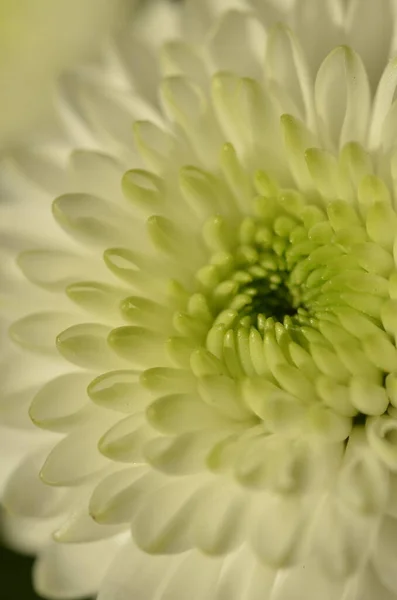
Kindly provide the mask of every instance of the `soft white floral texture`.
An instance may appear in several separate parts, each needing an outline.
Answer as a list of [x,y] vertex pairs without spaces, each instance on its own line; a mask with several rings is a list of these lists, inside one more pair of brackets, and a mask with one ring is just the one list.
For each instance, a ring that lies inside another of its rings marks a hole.
[[42,0],[2,0],[0,4],[0,79],[2,83],[2,91],[0,99],[0,147],[25,141],[28,135],[32,140],[34,133],[44,134],[52,131],[56,125],[56,114],[50,100],[56,80],[62,70],[73,66],[95,55],[103,45],[103,41],[116,27],[120,19],[124,18],[134,7],[136,0]]
[[[17,149],[3,159],[1,183],[1,429],[4,535],[12,547],[37,554],[33,580],[39,593],[48,598],[76,598],[99,593],[100,600],[397,600],[397,484],[395,342],[397,327],[395,260],[396,214],[396,109],[397,61],[390,61],[396,46],[396,5],[392,0],[268,1],[186,0],[183,9],[157,2],[142,24],[117,36],[100,68],[86,67],[64,77],[59,105],[66,137],[47,147]],[[230,311],[237,284],[227,279],[232,259],[259,269],[252,243],[265,246],[272,239],[268,270],[283,256],[296,268],[292,287],[314,311],[316,319],[301,314],[296,342],[282,325],[264,321],[248,338],[243,327],[234,330]],[[359,413],[367,417],[365,427],[351,421]],[[228,309],[214,316],[207,303]]]

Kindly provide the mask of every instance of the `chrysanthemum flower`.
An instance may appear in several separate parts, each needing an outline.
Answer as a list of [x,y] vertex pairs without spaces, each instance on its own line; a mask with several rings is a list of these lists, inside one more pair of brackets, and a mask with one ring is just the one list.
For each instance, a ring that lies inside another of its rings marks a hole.
[[67,139],[62,146],[15,151],[4,163],[3,184],[8,200],[2,207],[2,268],[5,280],[0,310],[5,324],[1,414],[4,434],[24,452],[4,487],[5,533],[12,544],[38,553],[34,576],[38,592],[49,598],[75,598],[100,591],[98,600],[397,600],[397,155],[396,60],[390,60],[397,37],[393,0],[310,1],[245,3],[191,0],[172,23],[173,31],[159,48],[156,30],[150,32],[152,47],[135,33],[118,37],[102,68],[87,68],[65,78],[61,107]]

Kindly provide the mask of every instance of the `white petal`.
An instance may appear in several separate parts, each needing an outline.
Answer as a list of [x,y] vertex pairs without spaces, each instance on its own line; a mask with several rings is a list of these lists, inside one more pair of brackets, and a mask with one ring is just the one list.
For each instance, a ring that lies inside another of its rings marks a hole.
[[207,429],[217,429],[222,425],[226,424],[227,420],[218,415],[215,411],[193,395],[179,394],[174,394],[159,398],[148,407],[147,412],[147,416],[149,421],[152,426],[161,432],[170,435],[190,432]]
[[126,413],[133,413],[142,411],[147,406],[149,399],[148,393],[140,383],[138,374],[133,370],[111,371],[99,376],[91,382],[87,390],[89,397],[97,404],[105,408]]
[[[236,552],[226,557],[221,575],[220,581],[214,594],[214,600],[259,600],[267,595],[270,590],[272,582],[272,577],[268,575],[272,571],[265,566],[258,564],[255,557],[245,545]],[[261,571],[268,576],[269,581],[267,582],[255,576],[256,571]],[[256,586],[260,580],[260,587]]]
[[270,1],[265,0],[250,0],[249,3],[251,5],[255,8],[256,12],[263,23],[267,30],[276,23],[283,21],[284,13],[283,7],[283,3],[279,2],[277,5]]
[[208,87],[209,80],[209,76],[207,72],[203,58],[194,47],[185,42],[179,41],[175,41],[167,43],[163,46],[161,55],[162,69],[165,77],[179,75],[188,77],[204,89]]
[[277,572],[269,568],[261,563],[257,563],[252,573],[249,586],[247,590],[247,595],[246,600],[261,600],[263,596],[263,591],[266,590],[266,593],[271,594],[277,574]]
[[101,438],[98,443],[98,448],[103,455],[114,461],[121,462],[133,462],[131,463],[141,462],[143,457],[142,452],[143,445],[154,435],[153,431],[147,426],[143,413],[137,413],[121,420],[108,430]]
[[378,147],[380,143],[385,119],[392,105],[397,85],[397,60],[393,58],[387,65],[384,70],[377,89],[374,101],[368,143],[370,148],[374,149]]
[[368,441],[371,447],[376,454],[392,472],[397,472],[397,451],[396,440],[397,420],[386,415],[382,415],[382,416],[369,419],[366,426]]
[[123,174],[127,167],[111,156],[106,154],[87,150],[75,150],[71,155],[69,169],[72,181],[68,191],[72,191],[90,194],[94,196],[99,196],[107,200],[118,202],[122,202],[123,198],[120,188],[120,181]]
[[285,168],[281,146],[282,142],[278,123],[277,114],[271,95],[264,91],[258,80],[246,78],[240,78],[230,73],[222,72],[214,75],[212,89],[212,100],[221,126],[227,139],[231,141],[239,154],[241,154],[251,170],[262,168],[265,163],[267,171],[271,176],[275,174],[283,180],[285,176]]
[[247,410],[241,399],[238,388],[234,381],[228,377],[208,376],[199,379],[199,393],[204,402],[225,416],[233,420],[239,421],[244,420],[248,420],[252,415],[251,411]]
[[193,476],[189,478],[177,479],[160,489],[153,492],[145,498],[144,502],[134,519],[132,526],[133,537],[138,546],[146,552],[153,554],[170,553],[179,553],[192,547],[191,538],[189,534],[191,516],[194,514],[197,501],[194,493],[202,486],[204,479],[201,477]]
[[372,563],[365,570],[362,577],[359,578],[357,589],[357,597],[361,600],[372,600],[375,598],[381,600],[395,600],[396,595],[392,590],[387,588],[382,582],[376,569]]
[[65,290],[68,298],[87,312],[101,317],[105,322],[113,324],[121,320],[119,314],[119,309],[120,301],[125,298],[126,291],[111,285],[96,281],[88,280],[84,280],[69,285]]
[[349,42],[352,46],[361,56],[367,69],[373,89],[378,82],[385,64],[390,56],[395,18],[393,11],[391,0],[379,0],[376,5],[370,0],[352,0],[349,4],[347,18],[347,34]]
[[164,213],[165,209],[165,201],[166,191],[163,180],[152,172],[141,169],[131,169],[124,174],[122,181],[122,189],[125,199],[129,200],[132,204],[133,208],[136,209],[146,218],[150,216],[154,213]]
[[385,513],[397,518],[397,476],[393,473],[389,473],[389,487],[388,500]]
[[158,600],[185,600],[187,591],[189,588],[189,600],[207,600],[211,597],[222,567],[222,561],[207,557],[195,552],[192,552],[185,555],[179,565],[175,573],[171,575],[170,581],[166,584],[165,588],[158,597]]
[[383,464],[376,458],[371,450],[364,444],[360,444],[354,449],[354,435],[350,437],[346,454],[346,458],[340,470],[337,487],[339,493],[342,499],[354,510],[365,514],[378,513],[382,512],[390,495],[389,488],[389,473]]
[[2,514],[2,540],[4,545],[19,553],[32,555],[36,554],[46,548],[51,538],[51,534],[58,525],[60,521],[60,517],[40,519],[30,518],[26,518],[9,514],[6,512]]
[[223,434],[219,432],[199,432],[189,432],[176,437],[157,437],[149,441],[145,444],[143,452],[146,460],[155,468],[163,472],[170,474],[179,475],[188,474],[201,471],[205,468],[207,456],[215,444]]
[[185,391],[193,391],[195,386],[195,379],[189,370],[156,367],[158,368],[149,369],[142,373],[140,379],[141,385],[148,389],[153,397],[161,396],[170,393],[175,393]]
[[10,329],[10,334],[13,341],[25,348],[35,352],[48,353],[56,355],[56,337],[60,332],[78,321],[78,317],[64,313],[50,312],[43,312],[29,315],[13,323]]
[[391,517],[384,517],[382,520],[372,558],[375,569],[383,585],[395,594],[397,594],[397,584],[395,576],[397,544],[397,520]]
[[[35,454],[29,454],[12,474],[8,480],[5,488],[2,501],[7,510],[13,514],[26,517],[43,518],[52,518],[66,510],[70,501],[70,494],[67,490],[52,488],[44,484],[40,479],[38,474],[46,453],[47,449]],[[29,493],[25,492],[29,489]]]
[[92,412],[86,390],[87,386],[91,379],[90,375],[82,373],[69,373],[61,376],[52,380],[39,390],[33,399],[29,410],[29,414],[33,422],[40,427],[47,428],[56,431],[66,431],[77,424],[83,422],[91,416]]
[[118,55],[122,65],[126,71],[136,91],[154,106],[158,105],[159,100],[158,95],[158,85],[160,78],[160,71],[156,54],[150,42],[139,38],[136,31],[125,31],[123,27],[115,42]]
[[246,533],[247,517],[251,511],[247,495],[236,490],[233,485],[229,486],[216,482],[199,491],[196,495],[197,506],[192,521],[192,539],[195,546],[207,555],[220,555],[230,553],[243,542]]
[[108,466],[109,462],[97,449],[97,441],[104,430],[109,424],[105,418],[105,424],[102,422],[96,423],[90,421],[89,425],[82,426],[69,434],[55,446],[48,456],[40,474],[43,481],[50,485],[61,486],[69,486],[78,485],[84,481]]
[[[155,0],[147,4],[135,15],[135,28],[134,35],[138,33],[146,40],[157,50],[159,46],[168,40],[180,37],[180,7],[165,0]],[[153,31],[157,33],[153,37]]]
[[281,130],[283,135],[286,152],[286,156],[292,175],[299,187],[304,191],[310,191],[313,187],[312,179],[307,166],[305,158],[305,153],[307,149],[313,147],[315,144],[313,136],[304,123],[290,115],[285,114],[281,118]]
[[323,572],[318,568],[318,565],[308,561],[304,564],[280,573],[280,577],[276,581],[272,596],[272,600],[305,600],[334,600],[342,598],[346,584],[337,579],[329,579],[325,577]]
[[[396,141],[397,125],[397,104],[394,100],[392,105],[385,117],[381,130],[382,130],[381,137],[382,146],[385,148],[386,152],[395,150]],[[391,161],[391,167],[393,180],[394,180],[393,165],[393,158]]]
[[73,545],[51,544],[40,554],[34,566],[33,575],[34,586],[39,594],[56,599],[66,600],[78,597],[92,596],[97,592],[101,582],[119,546],[119,541],[107,541],[92,542],[89,546],[79,544]]
[[256,36],[261,36],[261,28],[258,23],[245,13],[234,10],[224,14],[219,22],[217,28],[210,41],[210,52],[215,65],[215,69],[219,71],[230,71],[244,77],[256,77],[259,73],[259,68],[258,61],[253,48],[253,42]]
[[164,484],[164,477],[154,472],[149,472],[147,466],[135,465],[134,467],[115,472],[104,478],[94,490],[90,503],[90,513],[97,522],[107,524],[129,523],[135,514],[137,509],[144,501],[149,493],[158,488]]
[[[313,81],[300,45],[298,41],[290,30],[282,25],[278,25],[271,32],[268,39],[265,66],[266,74],[272,82],[276,83],[275,93],[280,93],[279,100],[281,111],[285,113],[291,113],[298,118],[306,120],[309,128],[313,128],[315,124],[314,117],[314,108]],[[294,107],[292,112],[290,106]]]
[[51,147],[48,151],[44,148],[33,149],[29,148],[19,148],[12,152],[12,157],[23,174],[35,184],[52,195],[58,195],[64,192],[67,188],[68,183],[67,176],[62,166],[57,161],[55,156],[51,154]]
[[365,143],[370,110],[370,90],[366,72],[360,56],[347,47],[339,47],[330,53],[321,65],[317,75],[315,87],[316,108],[319,116],[321,128],[325,142],[330,142],[338,148],[349,142]]
[[[133,129],[135,142],[148,167],[165,174],[167,173],[170,167],[170,159],[176,167],[193,161],[193,156],[192,151],[186,142],[173,136],[153,123],[148,121],[137,121],[134,125]],[[184,152],[180,153],[181,147]]]
[[29,416],[29,409],[31,402],[39,388],[40,387],[36,385],[24,389],[9,393],[4,390],[0,400],[0,423],[11,428],[21,430],[32,430],[34,426]]
[[277,568],[287,566],[296,562],[300,545],[304,542],[303,533],[307,516],[299,498],[284,498],[280,496],[275,496],[261,501],[263,508],[252,521],[251,544],[260,561]]
[[144,367],[151,367],[155,365],[169,365],[170,361],[166,354],[165,345],[165,338],[161,334],[142,327],[124,326],[112,330],[108,338],[108,343],[120,357],[130,362],[135,366]]
[[96,81],[95,76],[90,78],[87,74],[83,75],[74,73],[64,79],[64,85],[68,87],[69,95],[82,118],[90,125],[94,133],[109,147],[119,153],[125,153],[125,157],[131,159],[131,150],[125,150],[131,147],[132,137],[132,132],[131,128],[134,120],[141,118],[152,118],[156,115],[143,101],[133,97],[130,92],[122,89],[115,89],[109,82],[105,83],[102,76],[102,81]]
[[183,76],[176,75],[164,78],[161,88],[162,100],[170,119],[182,127],[194,151],[205,166],[214,167],[217,162],[217,154],[223,140],[220,134],[219,128],[209,103],[199,86]]
[[321,570],[330,579],[339,580],[349,576],[355,572],[366,556],[367,549],[376,530],[377,521],[370,517],[363,516],[356,512],[349,510],[331,499],[322,505],[316,519],[316,529],[314,535],[314,550],[316,558],[321,566]]
[[181,560],[181,556],[149,556],[136,548],[130,541],[118,554],[101,585],[98,600],[114,600],[116,592],[117,596],[117,600],[131,600],[134,598],[141,600],[152,600],[158,596],[156,592],[160,590],[179,564]]
[[106,526],[100,525],[89,515],[86,498],[84,498],[83,502],[75,503],[73,509],[69,510],[66,520],[62,520],[61,524],[53,533],[53,539],[60,543],[72,544],[76,543],[80,544],[102,540],[112,537],[126,530],[126,525],[110,525]]
[[128,214],[100,197],[82,193],[67,193],[55,199],[53,203],[53,215],[61,227],[71,236],[81,242],[90,244],[96,247],[106,247],[124,242],[127,246],[131,244],[131,237],[137,230]]
[[213,22],[213,16],[212,12],[214,8],[213,2],[206,0],[199,2],[195,0],[186,0],[183,12],[182,28],[186,33],[186,39],[191,40],[194,44],[204,40]]
[[328,53],[339,44],[343,43],[344,39],[341,28],[332,17],[332,10],[330,6],[334,2],[322,1],[313,3],[312,0],[296,0],[294,3],[292,20],[291,24],[292,28],[298,35],[313,73],[315,73],[323,60]]
[[102,370],[110,366],[118,367],[121,363],[107,343],[108,337],[111,332],[111,328],[101,324],[95,323],[81,323],[58,333],[57,340],[57,347],[60,353],[70,362],[84,368]]
[[62,252],[54,248],[55,249],[29,250],[21,253],[18,257],[18,265],[28,280],[49,290],[63,291],[67,285],[85,276],[87,272],[87,268],[93,268],[92,264],[80,256]]

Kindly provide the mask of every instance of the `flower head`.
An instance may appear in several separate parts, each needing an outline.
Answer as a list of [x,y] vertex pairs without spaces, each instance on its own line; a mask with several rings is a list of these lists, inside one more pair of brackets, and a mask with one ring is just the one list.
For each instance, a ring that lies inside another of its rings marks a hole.
[[[40,550],[36,570],[37,588],[48,597],[74,597],[100,589],[99,600],[185,598],[294,600],[396,598],[397,356],[396,188],[395,115],[396,60],[386,61],[393,47],[395,22],[392,2],[309,3],[303,0],[278,5],[258,0],[250,10],[244,3],[224,11],[220,3],[187,3],[174,39],[164,41],[155,63],[148,45],[137,37],[119,39],[109,53],[108,66],[67,76],[61,110],[68,133],[80,136],[67,170],[55,165],[57,156],[25,150],[14,155],[5,174],[25,192],[20,204],[9,205],[8,214],[21,230],[21,238],[9,240],[24,250],[6,264],[10,287],[1,312],[9,323],[10,346],[4,362],[5,396],[0,409],[7,427],[26,426],[27,411],[35,426],[51,433],[29,433],[29,452],[10,478],[4,492],[4,504],[11,512],[35,519],[57,540]],[[155,65],[160,64],[164,79],[158,82]],[[61,193],[49,204],[54,188]]]

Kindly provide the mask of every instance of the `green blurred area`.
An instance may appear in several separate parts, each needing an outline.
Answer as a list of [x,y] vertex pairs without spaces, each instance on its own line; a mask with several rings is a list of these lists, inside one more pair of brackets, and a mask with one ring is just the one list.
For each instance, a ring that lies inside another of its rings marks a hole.
[[4,548],[0,547],[0,600],[39,600],[39,597],[33,592],[31,581],[31,571],[33,562],[32,558],[18,555]]

